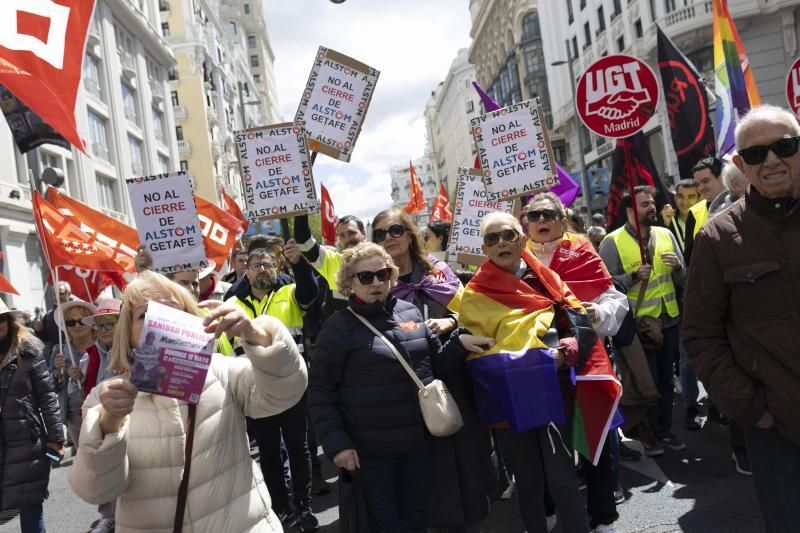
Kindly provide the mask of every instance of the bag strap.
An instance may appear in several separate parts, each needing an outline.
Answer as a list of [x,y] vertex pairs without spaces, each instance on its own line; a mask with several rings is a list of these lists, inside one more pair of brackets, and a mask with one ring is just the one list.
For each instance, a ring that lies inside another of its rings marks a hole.
[[185,462],[184,470],[179,489],[173,528],[173,533],[181,533],[183,528],[183,523],[187,497],[188,491],[188,485],[190,476],[192,453],[195,427],[196,409],[196,404],[188,404],[188,424],[185,451]]
[[346,308],[358,319],[386,344],[397,360],[403,367],[414,382],[419,390],[424,390],[425,386],[413,370],[405,359],[399,352],[395,346],[376,328],[365,318],[356,312],[350,307]]

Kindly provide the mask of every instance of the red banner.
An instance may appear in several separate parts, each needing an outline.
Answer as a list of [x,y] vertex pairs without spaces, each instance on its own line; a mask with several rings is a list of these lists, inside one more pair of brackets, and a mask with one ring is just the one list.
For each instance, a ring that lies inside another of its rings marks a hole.
[[403,211],[409,214],[416,214],[425,210],[426,206],[421,184],[418,179],[413,165],[410,161],[409,173],[410,171],[410,197],[408,203],[403,209]]
[[335,214],[334,207],[327,188],[323,185],[321,185],[321,226],[323,239],[327,245],[334,245],[336,241],[336,226],[338,222],[338,218]]
[[441,184],[439,194],[436,199],[431,210],[430,221],[438,221],[453,222],[453,215],[448,196],[447,191],[444,184]]
[[227,260],[231,251],[244,232],[241,221],[231,214],[205,199],[195,194],[195,201],[206,251],[207,258],[214,261],[216,265],[216,270],[220,270]]

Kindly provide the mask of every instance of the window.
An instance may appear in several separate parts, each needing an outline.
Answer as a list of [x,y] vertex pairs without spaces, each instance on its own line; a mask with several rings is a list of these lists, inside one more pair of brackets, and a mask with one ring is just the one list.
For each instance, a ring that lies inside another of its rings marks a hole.
[[250,5],[249,3],[245,3],[243,7],[244,11],[244,14],[250,14]]
[[169,23],[165,22],[161,24],[162,37],[169,38],[170,36],[170,30]]
[[637,38],[641,38],[643,35],[643,29],[641,19],[641,17],[634,22],[634,27],[635,33]]
[[473,113],[475,110],[474,101],[470,99],[466,101],[466,109],[467,113]]
[[97,174],[97,185],[99,204],[104,209],[115,212],[119,212],[117,198],[117,180],[103,175]]
[[572,4],[572,0],[566,0],[567,9],[568,15],[568,23],[571,24],[574,20],[574,16]]
[[522,38],[523,42],[541,39],[541,35],[539,23],[538,14],[534,12],[525,16],[523,20],[523,34]]
[[121,82],[121,86],[123,98],[123,105],[126,118],[131,121],[138,124],[138,115],[136,99],[136,94],[134,90],[130,88],[127,84]]
[[602,4],[597,10],[598,22],[598,26],[597,33],[598,35],[604,31],[605,31],[606,27],[605,23],[604,10]]
[[579,6],[582,11],[586,6],[586,0],[580,0],[580,2]]
[[666,13],[670,13],[676,10],[676,4],[675,0],[664,0],[665,10]]
[[88,92],[98,98],[102,99],[102,93],[100,81],[100,61],[96,58],[88,54],[86,54],[84,58],[83,69],[83,76],[84,86]]
[[176,126],[175,128],[176,136],[176,140],[180,141],[184,140],[184,138],[182,126]]
[[617,40],[617,46],[618,52],[622,53],[625,49],[625,45],[624,36],[620,36]]
[[184,160],[181,160],[179,164],[180,164],[180,170],[186,172],[190,171],[189,170],[189,166],[188,161]]
[[259,65],[259,57],[256,55],[251,55],[250,57],[250,61],[251,67],[258,67]]
[[592,42],[590,25],[589,21],[584,24],[584,34],[585,40],[583,48],[585,49],[589,47],[590,46]]
[[713,46],[707,46],[707,47],[699,49],[687,55],[688,58],[700,73],[713,73],[714,68],[713,65]]
[[620,15],[622,10],[621,5],[621,0],[613,0],[613,11],[611,15],[611,20],[613,20],[618,16]]
[[159,167],[159,172],[163,173],[167,173],[170,172],[170,162],[169,158],[162,155],[158,155]]
[[163,133],[164,130],[162,113],[155,108],[151,108],[152,118],[152,123],[155,138],[159,141],[163,141],[164,134]]
[[230,21],[229,24],[229,30],[230,34],[235,35],[237,34],[237,26],[235,21]]
[[577,58],[578,56],[578,45],[577,36],[573,36],[572,39],[573,58]]
[[170,81],[174,81],[178,80],[178,76],[177,69],[175,68],[171,68],[168,72],[168,80]]
[[173,106],[177,106],[180,105],[179,99],[177,91],[171,91],[170,96],[171,94],[171,101]]
[[261,79],[260,76],[260,74],[254,74],[253,77],[254,82],[256,83],[260,83]]
[[106,128],[106,121],[101,117],[92,111],[88,111],[88,117],[90,138],[92,143],[92,151],[94,155],[108,161],[109,155]]
[[142,144],[139,140],[129,136],[128,139],[129,150],[131,159],[131,170],[134,176],[140,176],[144,174],[144,170],[142,150]]
[[256,36],[254,35],[248,35],[247,38],[248,48],[252,48],[250,49],[256,48],[257,44]]

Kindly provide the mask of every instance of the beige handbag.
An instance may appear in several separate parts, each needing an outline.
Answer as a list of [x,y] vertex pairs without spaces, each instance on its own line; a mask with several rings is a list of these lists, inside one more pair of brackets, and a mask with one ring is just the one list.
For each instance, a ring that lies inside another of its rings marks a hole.
[[350,308],[347,309],[384,342],[417,386],[418,390],[418,398],[421,411],[427,429],[435,437],[447,437],[459,431],[463,426],[463,420],[459,409],[455,401],[450,394],[445,384],[440,379],[434,379],[430,384],[426,385],[422,382],[397,349],[387,338],[367,320]]

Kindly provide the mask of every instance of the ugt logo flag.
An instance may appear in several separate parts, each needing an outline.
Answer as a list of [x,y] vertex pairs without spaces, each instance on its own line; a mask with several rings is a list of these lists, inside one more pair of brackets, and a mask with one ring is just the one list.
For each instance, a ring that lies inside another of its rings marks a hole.
[[94,8],[95,0],[1,0],[0,5],[0,83],[72,144],[82,150],[84,145],[77,132],[74,111],[76,98],[81,76],[83,55],[88,25]]

